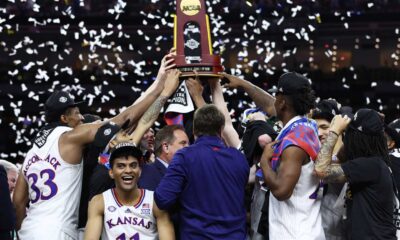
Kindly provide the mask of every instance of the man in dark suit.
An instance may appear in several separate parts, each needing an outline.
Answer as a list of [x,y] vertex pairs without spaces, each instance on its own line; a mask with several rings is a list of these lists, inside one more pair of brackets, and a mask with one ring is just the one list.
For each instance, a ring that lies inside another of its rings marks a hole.
[[155,151],[156,159],[154,163],[148,164],[143,166],[141,176],[138,183],[139,187],[153,191],[155,190],[164,175],[167,168],[172,159],[172,158],[176,151],[189,145],[189,140],[187,135],[181,125],[171,125],[163,127],[156,135],[155,142]]

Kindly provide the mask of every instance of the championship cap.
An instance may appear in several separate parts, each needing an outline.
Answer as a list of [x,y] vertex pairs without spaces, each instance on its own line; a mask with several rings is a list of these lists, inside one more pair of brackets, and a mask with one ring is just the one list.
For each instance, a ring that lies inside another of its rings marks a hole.
[[316,106],[316,107],[312,112],[312,118],[315,119],[324,119],[330,122],[333,118],[336,115],[340,113],[339,109],[339,105],[337,101],[333,99],[323,99],[325,100],[321,100]]
[[47,100],[46,99],[45,106],[45,110],[51,112],[58,112],[66,109],[70,107],[75,107],[79,105],[84,102],[75,102],[73,96],[68,92],[64,91],[60,91],[56,90],[58,91],[53,92]]
[[350,124],[349,127],[357,131],[367,134],[367,135],[376,136],[384,132],[384,123],[380,115],[375,110],[364,108],[362,108],[357,111],[354,115],[353,119]]
[[281,75],[278,81],[278,83],[277,88],[273,88],[269,90],[268,91],[272,93],[280,93],[286,95],[290,95],[300,93],[305,89],[306,89],[312,86],[311,85],[308,79],[302,75],[298,73],[294,72],[288,72],[290,73],[285,73]]
[[396,119],[385,127],[385,131],[387,135],[389,135],[391,139],[395,142],[395,148],[400,148],[400,119]]

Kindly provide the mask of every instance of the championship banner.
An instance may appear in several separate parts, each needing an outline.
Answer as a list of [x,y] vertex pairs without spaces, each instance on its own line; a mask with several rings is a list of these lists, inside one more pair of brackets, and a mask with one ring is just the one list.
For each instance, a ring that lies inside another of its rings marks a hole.
[[170,104],[169,105],[166,110],[165,113],[171,112],[182,113],[188,113],[194,111],[194,106],[190,95],[187,88],[185,81],[182,81],[181,85],[179,87],[175,93]]

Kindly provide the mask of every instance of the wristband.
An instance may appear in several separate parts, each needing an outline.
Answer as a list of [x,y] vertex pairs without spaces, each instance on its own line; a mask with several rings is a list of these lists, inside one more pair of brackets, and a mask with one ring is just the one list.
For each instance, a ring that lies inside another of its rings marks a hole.
[[339,137],[339,134],[334,131],[330,130],[329,132],[334,134]]

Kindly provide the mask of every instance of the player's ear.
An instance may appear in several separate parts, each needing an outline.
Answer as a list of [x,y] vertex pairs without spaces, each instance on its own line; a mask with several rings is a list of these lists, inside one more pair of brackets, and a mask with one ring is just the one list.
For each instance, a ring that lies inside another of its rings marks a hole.
[[110,169],[109,170],[109,174],[110,178],[114,179],[112,168]]
[[62,114],[60,117],[60,119],[61,123],[65,123],[66,124],[67,123],[67,119],[66,115]]

